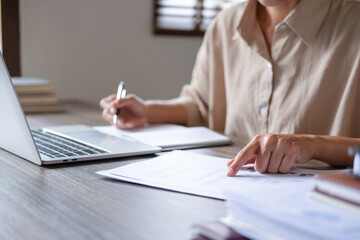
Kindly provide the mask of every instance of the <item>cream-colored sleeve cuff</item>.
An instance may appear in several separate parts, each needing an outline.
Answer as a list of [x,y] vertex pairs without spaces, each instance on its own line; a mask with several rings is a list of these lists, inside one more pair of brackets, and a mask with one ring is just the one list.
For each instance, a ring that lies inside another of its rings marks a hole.
[[187,85],[183,87],[180,97],[178,99],[179,103],[186,107],[187,115],[187,125],[190,126],[207,126],[207,117],[208,113],[207,109],[197,95],[189,88],[191,87]]
[[178,98],[180,104],[181,104],[186,108],[187,114],[187,126],[195,126],[204,125],[200,112],[197,105],[196,104],[191,97],[187,96],[182,96]]

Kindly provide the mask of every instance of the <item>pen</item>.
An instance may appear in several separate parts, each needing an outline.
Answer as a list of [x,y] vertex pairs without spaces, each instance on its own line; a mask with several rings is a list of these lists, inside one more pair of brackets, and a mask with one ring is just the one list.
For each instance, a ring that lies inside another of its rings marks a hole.
[[[125,98],[126,94],[126,90],[124,84],[123,80],[122,82],[121,80],[118,86],[116,99],[120,99]],[[120,113],[120,108],[118,108],[116,113],[113,117],[113,123],[115,126],[118,120],[118,117]]]

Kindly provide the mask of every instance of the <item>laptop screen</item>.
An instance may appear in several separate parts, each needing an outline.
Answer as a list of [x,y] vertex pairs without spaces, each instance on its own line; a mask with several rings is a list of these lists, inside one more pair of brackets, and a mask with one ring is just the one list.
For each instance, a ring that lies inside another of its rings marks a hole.
[[29,127],[13,86],[6,66],[2,55],[0,54],[0,127],[0,147],[14,154],[31,161],[37,164],[41,164],[40,157],[31,134]]

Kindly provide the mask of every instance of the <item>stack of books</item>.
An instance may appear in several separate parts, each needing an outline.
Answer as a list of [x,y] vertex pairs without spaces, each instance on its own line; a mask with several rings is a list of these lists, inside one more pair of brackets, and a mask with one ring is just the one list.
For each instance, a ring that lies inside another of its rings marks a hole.
[[317,175],[317,182],[315,188],[311,191],[311,196],[324,202],[337,206],[346,208],[354,212],[360,213],[360,178],[353,175],[352,170],[344,170],[344,171],[333,173]]
[[20,102],[22,106],[25,113],[47,113],[60,112],[64,111],[64,110],[58,101],[55,95],[54,88],[51,84],[49,80],[39,78],[17,77],[12,77],[12,81]]

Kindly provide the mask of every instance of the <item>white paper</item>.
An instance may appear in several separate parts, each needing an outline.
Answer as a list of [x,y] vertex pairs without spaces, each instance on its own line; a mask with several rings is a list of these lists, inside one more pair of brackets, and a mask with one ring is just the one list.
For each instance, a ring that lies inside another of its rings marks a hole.
[[152,159],[143,161],[113,169],[97,172],[101,175],[124,181],[203,196],[228,200],[228,206],[229,216],[222,221],[228,224],[242,234],[253,239],[300,239],[360,239],[360,216],[353,214],[312,199],[308,195],[315,185],[314,174],[330,171],[326,170],[292,169],[288,174],[262,174],[254,171],[252,165],[247,165],[234,177],[226,177],[226,163],[229,159],[196,154],[184,151],[173,151]]
[[227,143],[231,142],[229,138],[216,132],[204,127],[186,127],[178,125],[166,124],[158,124],[156,125],[148,125],[144,127],[132,130],[120,130],[115,128],[111,126],[98,126],[93,128],[106,134],[107,134],[119,137],[126,135],[146,143],[164,148],[172,148],[188,146],[207,146],[216,144]]
[[147,185],[177,191],[221,199],[225,199],[224,190],[231,189],[235,189],[241,192],[246,192],[255,189],[264,189],[275,186],[296,187],[305,182],[310,181],[315,174],[321,172],[321,170],[293,169],[287,174],[262,174],[255,171],[252,165],[247,165],[234,177],[226,177],[227,168],[226,163],[229,159],[203,155],[182,151],[174,151],[162,155],[153,159],[128,165],[113,169],[98,172],[98,174],[115,179]]
[[[232,190],[226,193],[229,217],[222,220],[239,232],[253,239],[262,239],[265,235],[269,239],[338,239],[360,239],[360,215],[353,212],[337,208],[317,201],[309,197],[309,192],[315,187],[316,181],[310,181],[300,184],[295,188],[280,186],[259,190],[255,189],[247,191],[246,193]],[[248,226],[257,226],[253,229]]]

